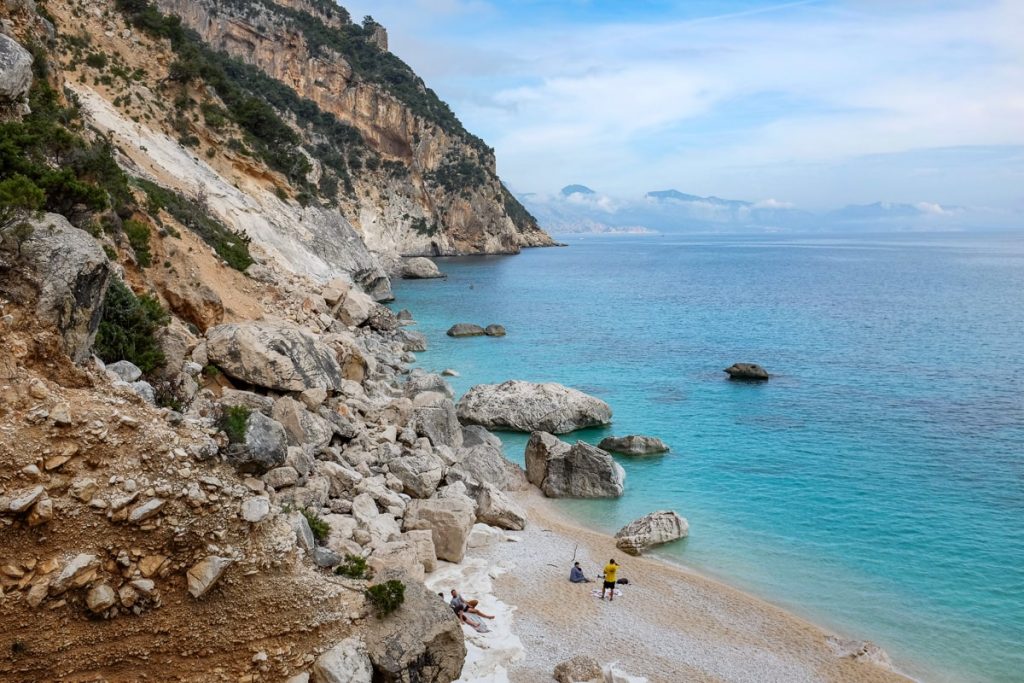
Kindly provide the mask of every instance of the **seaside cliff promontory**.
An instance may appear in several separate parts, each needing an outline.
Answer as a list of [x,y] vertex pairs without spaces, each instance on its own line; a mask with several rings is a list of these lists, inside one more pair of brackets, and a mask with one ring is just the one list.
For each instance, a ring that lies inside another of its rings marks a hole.
[[[370,19],[354,24],[344,9],[323,0],[228,2],[169,0],[0,0],[0,378],[0,680],[445,682],[459,679],[536,680],[535,666],[551,674],[553,650],[537,649],[529,621],[523,635],[534,650],[527,659],[510,604],[498,600],[500,568],[487,558],[521,542],[547,553],[529,481],[538,477],[506,459],[499,439],[474,423],[443,377],[410,368],[429,341],[380,302],[393,298],[391,282],[408,255],[507,253],[552,242],[495,176],[493,155],[389,48],[385,29]],[[531,411],[558,409],[559,420],[526,427],[565,431],[611,419],[607,404],[556,385],[510,385]],[[596,487],[601,495],[622,494],[622,468],[592,445],[562,448],[602,467],[581,483],[567,464],[546,462],[542,483],[569,496]],[[469,628],[436,593],[454,586],[477,592],[484,606],[503,607],[489,635]],[[652,681],[695,667],[680,656],[656,658]],[[824,641],[813,640],[805,669],[829,657]],[[417,260],[404,272],[432,277],[437,269]],[[506,407],[495,425],[521,418]],[[623,661],[620,668],[638,671],[645,662]],[[729,597],[744,610],[756,601]],[[666,624],[648,624],[664,640]]]

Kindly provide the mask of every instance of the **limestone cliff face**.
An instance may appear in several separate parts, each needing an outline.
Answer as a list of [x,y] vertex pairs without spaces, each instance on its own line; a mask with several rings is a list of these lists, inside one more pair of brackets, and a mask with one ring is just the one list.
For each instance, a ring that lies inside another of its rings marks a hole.
[[222,3],[209,0],[158,0],[161,11],[178,16],[211,46],[258,68],[355,129],[385,165],[374,169],[365,167],[352,175],[353,192],[339,199],[342,211],[374,252],[407,254],[516,253],[521,247],[551,245],[551,239],[503,188],[496,174],[493,151],[464,131],[441,103],[409,72],[417,84],[410,96],[438,103],[451,119],[438,121],[361,73],[333,45],[359,39],[379,50],[387,45],[386,33],[380,25],[365,26],[366,38],[341,33],[346,26],[359,32],[342,8],[333,9],[317,0],[264,0],[248,3]]

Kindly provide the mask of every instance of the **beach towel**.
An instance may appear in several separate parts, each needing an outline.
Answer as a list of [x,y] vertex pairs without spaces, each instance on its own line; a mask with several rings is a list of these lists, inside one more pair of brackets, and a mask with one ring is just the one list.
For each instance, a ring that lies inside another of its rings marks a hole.
[[[591,595],[597,598],[601,598],[602,593],[601,589],[596,588],[591,590]],[[623,591],[617,587],[614,591],[614,596],[619,597],[623,595]]]

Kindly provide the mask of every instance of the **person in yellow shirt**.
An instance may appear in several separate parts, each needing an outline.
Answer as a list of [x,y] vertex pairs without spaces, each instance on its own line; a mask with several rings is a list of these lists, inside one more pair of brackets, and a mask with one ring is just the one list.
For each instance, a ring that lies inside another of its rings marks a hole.
[[616,563],[614,559],[610,559],[608,564],[604,568],[604,577],[601,598],[603,601],[606,591],[609,591],[609,601],[613,601],[616,585],[617,575],[617,571],[619,567]]

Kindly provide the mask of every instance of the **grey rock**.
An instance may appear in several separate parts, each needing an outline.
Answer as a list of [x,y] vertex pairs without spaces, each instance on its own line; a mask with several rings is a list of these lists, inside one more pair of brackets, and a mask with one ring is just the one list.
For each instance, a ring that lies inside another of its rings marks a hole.
[[219,580],[225,571],[234,561],[230,558],[211,555],[192,566],[187,572],[188,591],[193,597],[198,599],[207,593]]
[[525,510],[497,488],[490,484],[483,484],[477,497],[477,521],[508,530],[523,530],[528,522]]
[[463,448],[469,448],[480,445],[486,445],[501,450],[502,444],[500,438],[490,432],[484,427],[477,425],[467,425],[462,428],[463,440]]
[[502,337],[506,336],[506,330],[503,325],[497,324],[491,324],[486,327],[484,331],[487,336],[496,337]]
[[427,373],[419,369],[414,369],[409,375],[403,388],[405,396],[412,398],[421,393],[428,392],[440,393],[449,398],[454,398],[454,393],[451,386],[442,376],[431,373]]
[[300,473],[293,467],[289,466],[283,466],[272,469],[266,472],[263,476],[263,480],[267,485],[276,490],[297,485]]
[[56,578],[49,583],[49,595],[58,596],[70,589],[80,587],[86,584],[100,566],[100,559],[94,554],[79,554],[64,566]]
[[598,444],[599,448],[611,452],[634,456],[666,453],[670,448],[661,440],[655,437],[636,435],[629,435],[621,437],[606,437]]
[[425,279],[442,278],[446,276],[441,272],[433,261],[424,257],[412,257],[405,260],[403,266],[402,273],[402,277],[406,279]]
[[402,483],[404,492],[415,498],[429,498],[436,490],[443,476],[444,464],[438,456],[428,453],[421,453],[408,455],[394,459],[388,465],[390,472],[396,476]]
[[363,477],[360,473],[341,464],[328,461],[323,461],[318,463],[317,469],[320,474],[326,477],[329,483],[329,497],[334,498],[343,498],[350,499],[356,494],[357,488]]
[[32,55],[18,43],[8,36],[0,33],[0,118],[17,117],[29,113],[28,98],[28,93],[32,83]]
[[223,388],[221,395],[220,402],[222,406],[233,407],[244,407],[252,411],[256,411],[268,416],[270,416],[274,405],[274,400],[269,397],[247,391],[236,390],[229,388]]
[[409,426],[419,435],[427,437],[434,446],[443,445],[458,449],[462,444],[462,430],[454,403],[448,398],[441,395],[427,392],[417,395],[409,422]]
[[36,301],[35,312],[40,321],[53,323],[61,335],[64,349],[76,363],[88,361],[102,314],[102,306],[112,274],[112,268],[99,243],[84,231],[73,227],[64,217],[56,214],[45,214],[42,218],[29,221],[34,231],[22,246],[22,257],[26,267],[26,278],[0,281],[0,294],[14,289],[19,298]]
[[344,558],[339,554],[328,548],[323,546],[315,546],[312,552],[312,557],[313,561],[318,567],[325,568],[331,568],[341,564]]
[[428,348],[428,344],[427,337],[422,333],[406,329],[399,332],[398,336],[402,343],[405,350],[411,352],[425,352]]
[[768,380],[770,376],[766,369],[755,363],[735,363],[723,371],[728,374],[731,379],[761,381]]
[[538,488],[542,487],[547,475],[548,461],[557,457],[563,457],[572,447],[548,432],[533,432],[525,449],[524,459],[526,466],[526,475],[529,482]]
[[405,584],[405,601],[394,614],[385,619],[368,619],[362,623],[363,634],[375,672],[375,679],[387,683],[445,683],[459,679],[466,656],[466,648],[462,626],[446,603],[415,578],[396,570],[388,570],[376,575],[375,581],[399,580]]
[[371,683],[373,678],[373,667],[365,646],[361,640],[353,637],[344,640],[325,652],[317,658],[313,665],[312,676],[313,683]]
[[41,499],[45,494],[45,487],[38,485],[28,489],[16,490],[6,495],[0,496],[0,513],[7,512],[15,514],[20,514],[27,511]]
[[482,444],[468,448],[459,449],[456,454],[457,462],[450,467],[446,477],[449,482],[462,481],[470,493],[475,494],[483,484],[490,484],[502,490],[513,491],[525,490],[528,486],[528,481],[522,468],[505,457],[501,449],[487,444]]
[[140,523],[153,517],[160,512],[166,504],[166,500],[159,498],[153,498],[133,508],[129,513],[127,519],[129,523]]
[[288,443],[292,446],[310,445],[315,453],[329,445],[334,434],[334,429],[333,425],[317,415],[307,410],[303,404],[288,396],[277,399],[271,414],[272,418],[283,426],[288,437]]
[[333,351],[306,331],[292,324],[260,321],[259,322],[228,323],[214,327],[207,332],[207,351],[210,361],[229,376],[254,385],[281,391],[298,392],[313,388],[323,388],[329,391],[340,391],[342,387],[342,370]]
[[288,440],[284,427],[276,421],[258,412],[252,412],[246,422],[244,447],[230,452],[230,458],[240,472],[261,473],[283,465],[287,456]]
[[264,520],[270,514],[270,504],[268,499],[263,497],[254,497],[244,500],[241,506],[241,516],[246,522],[253,523],[258,523]]
[[587,427],[605,425],[611,422],[612,412],[607,403],[582,392],[553,383],[535,383],[512,380],[497,385],[483,384],[472,387],[458,403],[458,418],[465,424],[477,424],[490,429],[502,429],[525,432],[542,431],[559,434]]
[[549,497],[603,498],[621,496],[624,488],[625,472],[606,451],[580,441],[571,447],[559,446],[551,441],[550,436],[536,433],[531,436],[526,449],[527,476],[531,482],[542,481],[539,485],[544,494]]
[[650,547],[683,538],[688,535],[688,522],[673,511],[656,511],[632,522],[618,531],[615,536],[617,548],[632,555],[639,555]]
[[296,543],[299,547],[308,552],[312,552],[316,546],[315,539],[311,528],[305,516],[299,513],[294,513],[291,517],[291,524],[296,536]]
[[467,323],[457,323],[447,330],[446,335],[452,337],[460,337],[483,336],[486,334],[484,329],[478,325]]
[[156,396],[154,388],[148,381],[137,381],[129,384],[133,392],[145,401],[151,405],[156,405]]
[[141,378],[142,374],[142,370],[128,360],[122,360],[117,362],[106,364],[106,370],[115,375],[124,382],[130,383],[135,382]]
[[414,500],[409,503],[404,520],[406,530],[427,529],[431,530],[437,557],[450,562],[461,562],[467,549],[469,535],[476,518],[474,501],[461,496],[423,500]]

